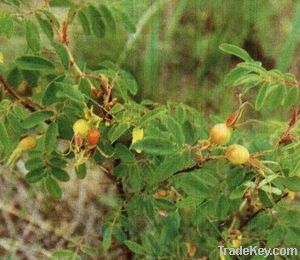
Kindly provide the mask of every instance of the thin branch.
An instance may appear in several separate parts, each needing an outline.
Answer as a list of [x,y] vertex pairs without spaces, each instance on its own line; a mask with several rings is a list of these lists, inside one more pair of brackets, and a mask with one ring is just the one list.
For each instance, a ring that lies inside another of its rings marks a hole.
[[288,193],[285,193],[282,197],[278,198],[275,202],[274,205],[267,207],[262,208],[258,210],[254,213],[248,218],[243,222],[241,224],[239,228],[239,230],[240,230],[248,225],[249,222],[253,219],[259,214],[266,211],[268,209],[272,208],[280,202],[283,198],[287,197]]
[[13,89],[5,80],[1,74],[0,77],[0,84],[4,89],[7,92],[13,97],[19,101],[22,105],[30,111],[32,112],[36,111],[36,106],[40,108],[43,108],[39,106],[41,105],[36,104],[34,105],[29,102],[25,100],[20,96],[19,96],[17,92],[13,90]]
[[213,160],[217,160],[224,159],[224,156],[209,156],[197,161],[197,165],[196,163],[195,165],[188,168],[185,168],[178,171],[173,174],[172,176],[177,175],[181,173],[188,173],[198,169],[201,169],[203,165],[204,164],[208,162]]

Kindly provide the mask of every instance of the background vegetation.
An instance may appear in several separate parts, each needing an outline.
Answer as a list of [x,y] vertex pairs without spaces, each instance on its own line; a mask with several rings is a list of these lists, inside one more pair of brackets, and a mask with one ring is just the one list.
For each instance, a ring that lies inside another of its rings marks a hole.
[[[80,25],[71,27],[71,44],[78,58],[88,62],[88,66],[95,67],[104,60],[118,61],[135,76],[139,84],[139,99],[150,98],[162,102],[166,93],[171,100],[182,101],[199,108],[204,107],[214,110],[226,110],[226,99],[220,92],[224,75],[237,61],[225,55],[221,55],[218,47],[221,43],[228,42],[245,48],[254,59],[261,61],[267,69],[276,68],[293,71],[298,75],[297,56],[297,33],[299,29],[298,1],[285,0],[281,1],[252,1],[246,0],[238,1],[234,0],[222,1],[175,0],[158,3],[151,1],[126,0],[122,1],[113,0],[108,3],[117,8],[121,6],[130,16],[136,25],[139,21],[142,30],[125,55],[122,56],[127,39],[126,35],[119,31],[117,37],[107,37],[103,39],[98,39],[91,35],[86,35]],[[6,59],[11,60],[23,51],[26,47],[22,31],[18,31],[18,26],[16,26],[13,41],[3,37],[0,51],[7,50]],[[37,7],[43,1],[24,1],[28,6]],[[57,8],[57,15],[63,15],[65,9]],[[219,106],[212,104],[217,97]],[[8,8],[7,4],[2,6],[4,10]],[[87,44],[93,51],[86,48]]]

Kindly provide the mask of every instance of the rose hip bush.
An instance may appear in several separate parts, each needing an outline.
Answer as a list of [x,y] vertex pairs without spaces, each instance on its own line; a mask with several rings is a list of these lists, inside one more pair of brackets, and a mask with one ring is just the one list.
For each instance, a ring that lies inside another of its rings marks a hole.
[[[97,164],[115,185],[117,192],[115,201],[106,212],[98,247],[90,248],[80,246],[67,248],[53,252],[52,259],[80,259],[88,256],[97,258],[98,252],[108,251],[117,244],[123,248],[128,259],[182,259],[206,257],[210,259],[220,259],[218,246],[234,247],[256,245],[262,247],[300,247],[300,216],[299,207],[295,201],[296,192],[300,191],[300,149],[298,121],[300,117],[298,83],[293,75],[275,70],[266,70],[259,61],[254,61],[245,50],[230,44],[222,44],[220,48],[223,52],[238,57],[241,61],[225,77],[222,91],[229,91],[234,87],[239,94],[228,117],[212,116],[210,121],[202,117],[203,113],[181,103],[168,102],[160,105],[147,99],[137,103],[134,98],[138,91],[138,86],[133,76],[116,63],[109,61],[101,61],[96,69],[89,68],[84,61],[76,59],[69,44],[72,40],[68,33],[72,26],[81,25],[82,34],[100,38],[126,31],[131,38],[137,31],[130,17],[119,8],[108,5],[94,5],[69,1],[45,1],[45,5],[27,13],[22,12],[22,2],[17,0],[7,0],[0,12],[0,33],[13,41],[14,27],[21,31],[27,46],[23,54],[12,60],[6,60],[7,53],[1,54],[0,83],[3,94],[0,105],[0,147],[1,163],[14,170],[17,161],[24,160],[27,171],[25,180],[37,189],[60,202],[63,192],[59,183],[69,181],[71,175],[66,169],[67,165],[74,168],[78,179],[83,179],[89,172],[89,163]],[[56,16],[52,8],[61,8],[68,11],[66,16]],[[21,85],[28,90],[20,94],[16,89]]]

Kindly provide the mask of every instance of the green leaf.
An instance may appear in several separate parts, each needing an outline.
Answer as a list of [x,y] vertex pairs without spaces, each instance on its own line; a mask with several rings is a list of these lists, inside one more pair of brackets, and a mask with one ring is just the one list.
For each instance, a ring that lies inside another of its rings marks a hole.
[[119,178],[126,176],[126,175],[128,172],[128,166],[125,164],[121,163],[115,167],[114,170],[114,175],[118,177]]
[[267,237],[267,243],[268,247],[275,247],[279,245],[283,239],[282,234],[286,233],[284,227],[279,224],[275,225],[274,226],[270,232]]
[[52,153],[49,160],[49,165],[50,165],[55,168],[64,168],[66,166],[67,162],[62,156],[61,158],[59,154]]
[[37,111],[32,113],[28,116],[28,117],[24,119],[22,123],[22,127],[25,129],[29,129],[34,127],[40,123],[44,122],[45,121],[54,115],[54,113],[50,111]]
[[46,175],[45,171],[44,170],[44,169],[39,168],[28,172],[25,177],[25,179],[26,179],[28,183],[35,183],[43,179]]
[[46,19],[42,18],[39,14],[36,14],[36,17],[42,30],[49,40],[52,41],[54,36],[54,35],[53,31],[52,26],[48,19]]
[[221,44],[219,48],[224,52],[230,54],[231,54],[240,58],[245,61],[252,62],[250,61],[254,61],[253,60],[247,52],[241,48],[237,46],[231,44],[223,43],[225,44]]
[[14,5],[18,7],[20,6],[20,0],[3,0],[3,2],[10,5]]
[[264,84],[260,86],[259,91],[256,98],[255,105],[256,110],[260,110],[263,106],[265,102],[269,92],[269,89],[270,85],[268,83],[264,83]]
[[81,9],[78,13],[78,18],[83,30],[83,31],[85,35],[89,35],[91,34],[91,30],[89,24],[88,16],[87,13],[87,9]]
[[91,25],[92,31],[96,37],[101,38],[105,36],[105,24],[102,17],[101,13],[99,12],[97,8],[91,5],[91,6],[88,7],[88,12],[89,16],[88,17],[90,21]]
[[7,130],[5,126],[1,121],[0,124],[0,142],[1,142],[3,147],[5,148],[4,152],[6,156],[9,155],[12,149],[12,143],[10,139],[9,138]]
[[3,98],[0,102],[0,113],[6,113],[6,112],[9,108],[11,104],[11,101],[7,99]]
[[14,132],[16,134],[20,136],[25,132],[23,127],[21,119],[18,117],[17,117],[15,113],[11,111],[7,114],[6,119],[8,123],[7,127],[8,127],[9,130]]
[[253,218],[252,218],[248,225],[248,228],[258,230],[263,230],[268,229],[269,226],[272,222],[272,216],[270,214],[266,213],[262,213],[257,215]]
[[22,70],[21,72],[24,79],[30,88],[36,87],[38,86],[38,82],[40,74],[40,72],[38,71]]
[[47,70],[51,70],[55,68],[53,63],[46,59],[38,56],[22,56],[18,58],[15,60],[16,64],[20,69],[27,70],[40,71]]
[[117,145],[116,143],[115,149],[116,153],[121,160],[122,162],[127,163],[133,163],[135,161],[135,157],[134,156],[131,152],[125,145],[118,143]]
[[246,70],[246,71],[253,72],[254,72],[261,75],[266,74],[267,71],[261,66],[261,63],[255,62],[244,62],[237,65],[237,66]]
[[81,257],[77,255],[77,253],[70,250],[55,250],[51,255],[51,256],[50,260],[81,260]]
[[197,180],[201,182],[203,185],[208,186],[214,187],[218,186],[219,182],[219,180],[215,177],[213,173],[211,173],[204,168],[206,167],[204,167],[200,169],[189,173],[197,176]]
[[189,196],[187,197],[182,199],[176,203],[176,206],[179,208],[184,208],[194,206],[196,206],[202,203],[204,199],[198,196]]
[[106,251],[110,248],[112,240],[112,235],[113,227],[112,225],[108,225],[104,230],[103,234],[103,238],[102,243],[104,250]]
[[231,200],[238,199],[242,198],[242,197],[244,194],[246,190],[246,188],[244,184],[243,184],[239,186],[231,192],[229,197]]
[[75,102],[79,104],[84,104],[85,99],[84,96],[79,90],[77,85],[73,85],[60,82],[55,82],[54,84],[58,87],[58,91],[56,95],[58,97],[63,97],[68,98]]
[[170,200],[166,199],[155,199],[154,202],[154,206],[160,209],[168,211],[175,211],[177,209],[174,202]]
[[137,83],[133,76],[130,74],[124,71],[121,71],[120,74],[120,78],[118,82],[119,87],[125,90],[128,90],[133,95],[137,94],[138,88]]
[[209,195],[209,188],[204,184],[203,183],[200,177],[201,174],[205,175],[206,173],[204,170],[202,173],[200,169],[198,172],[194,173],[183,173],[174,177],[173,180],[175,187],[184,191],[187,195],[192,196],[198,196],[198,198],[207,198]]
[[259,199],[263,206],[266,207],[270,207],[274,206],[273,203],[271,196],[269,196],[266,194],[267,193],[261,190],[259,190]]
[[46,189],[51,196],[56,199],[61,199],[62,195],[62,191],[58,184],[56,180],[49,176],[48,176],[45,182]]
[[45,164],[45,162],[42,158],[36,157],[38,158],[32,158],[26,161],[25,166],[28,171],[31,171],[44,168]]
[[21,83],[23,79],[21,71],[16,67],[15,67],[11,69],[8,74],[7,79],[7,83],[15,88],[18,88]]
[[285,243],[289,244],[290,245],[300,245],[300,228],[298,227],[294,227],[292,226],[287,228],[285,233],[284,236]]
[[224,86],[234,86],[236,81],[243,77],[244,76],[250,73],[244,69],[245,68],[237,67],[233,69],[225,76],[224,82]]
[[183,130],[181,126],[173,117],[166,115],[161,120],[164,125],[166,125],[168,131],[171,136],[172,134],[173,138],[174,142],[175,142],[180,145],[183,145],[185,142],[185,136]]
[[133,252],[137,254],[144,254],[145,252],[144,248],[140,245],[135,242],[130,240],[126,240],[125,242],[124,240],[124,244]]
[[127,236],[125,233],[122,229],[115,226],[113,231],[113,235],[116,239],[122,243],[126,240]]
[[151,111],[150,111],[140,118],[139,122],[137,127],[143,126],[150,121],[151,121],[158,118],[158,117],[162,115],[160,114],[166,113],[166,109],[164,107],[160,107],[160,108],[155,109]]
[[110,114],[114,115],[119,113],[120,112],[125,110],[125,107],[122,105],[118,103],[114,105],[110,111]]
[[59,90],[59,85],[58,87],[55,83],[63,80],[65,76],[63,75],[59,75],[61,76],[58,76],[51,81],[46,88],[46,89],[43,96],[42,101],[43,105],[48,106],[58,101],[60,100],[56,97],[56,95]]
[[[6,70],[6,66],[2,63],[0,62],[0,73],[4,73]],[[1,61],[1,51],[0,53],[0,59]]]
[[37,52],[40,50],[40,37],[38,29],[36,25],[30,20],[25,20],[25,21],[26,39],[29,47],[30,47],[32,51]]
[[175,173],[179,171],[192,166],[194,162],[194,160],[193,156],[189,153],[184,153],[182,154],[174,154],[167,157],[164,160],[155,170],[151,176],[151,184],[156,184],[165,180],[172,176]]
[[98,254],[97,249],[87,245],[84,244],[80,246],[80,250],[87,255],[91,257],[95,257],[99,255]]
[[285,178],[283,180],[283,185],[288,189],[291,191],[298,192],[300,192],[300,177],[296,176],[291,177]]
[[[260,81],[261,80],[261,76],[260,76],[256,74],[246,74],[242,76],[235,81],[235,85],[251,85],[251,87],[255,87]],[[250,88],[246,88],[247,90]],[[246,92],[245,90],[242,91]]]
[[70,177],[66,171],[62,169],[58,168],[52,168],[51,171],[52,175],[58,180],[64,182],[68,182],[70,179]]
[[[78,88],[81,93],[82,93],[87,97],[91,97],[92,92],[91,90],[91,86],[88,80],[89,79],[83,78],[82,77],[79,81],[79,88]],[[111,110],[110,111],[111,113]]]
[[268,107],[272,108],[276,106],[281,105],[283,104],[286,98],[287,94],[287,90],[285,85],[275,83],[277,84],[274,84],[270,85],[267,96],[268,98],[268,102],[264,104]]
[[54,26],[56,30],[59,30],[60,28],[60,23],[56,17],[55,16],[53,12],[51,12],[45,8],[43,8],[42,10],[41,8],[41,13],[43,13],[43,14],[50,23],[53,28]]
[[68,116],[64,115],[58,117],[57,121],[59,129],[59,135],[63,138],[67,139],[71,139],[73,135],[72,122]]
[[67,18],[67,23],[69,24],[73,24],[73,22],[75,18],[78,11],[78,7],[77,5],[73,5],[68,9]]
[[126,123],[123,123],[111,128],[108,133],[109,140],[113,143],[117,140],[129,129],[130,125]]
[[131,192],[137,192],[141,189],[142,181],[138,168],[136,165],[130,165],[128,168],[128,180],[130,187]]
[[86,165],[84,164],[83,164],[79,165],[79,166],[75,168],[76,174],[79,179],[84,179],[86,176],[87,172]]
[[146,215],[148,219],[151,223],[154,220],[155,216],[155,210],[151,199],[145,197],[143,200],[144,209],[145,217]]
[[53,122],[48,128],[45,137],[45,149],[47,152],[49,154],[53,152],[55,150],[58,133],[58,127],[57,123]]
[[60,43],[58,43],[54,42],[53,45],[57,54],[58,55],[60,59],[62,64],[66,70],[68,70],[70,61],[69,60],[69,55],[67,49]]
[[100,11],[104,19],[106,26],[107,27],[109,32],[114,35],[116,32],[117,28],[116,23],[114,17],[111,12],[108,6],[101,4],[99,8],[100,8]]
[[51,0],[50,3],[50,7],[69,7],[73,5],[72,1],[70,0]]
[[119,9],[114,9],[120,18],[121,20],[121,22],[125,29],[130,33],[135,33],[136,31],[136,27],[132,19],[127,13],[122,11]]
[[13,17],[10,13],[3,11],[3,10],[1,7],[0,14],[0,35],[4,35],[5,37],[9,38],[12,36],[14,28],[14,21]]
[[287,91],[287,95],[285,101],[284,106],[288,107],[296,103],[298,99],[299,95],[299,92],[298,87],[288,87]]
[[155,137],[147,137],[131,145],[131,149],[140,150],[144,151],[146,153],[156,155],[168,155],[173,153],[177,151],[177,148],[175,144],[170,141],[163,138]]
[[221,195],[221,196],[218,200],[216,207],[216,215],[218,218],[219,219],[226,219],[228,216],[228,212],[230,207],[230,203],[228,199],[228,198],[223,195]]

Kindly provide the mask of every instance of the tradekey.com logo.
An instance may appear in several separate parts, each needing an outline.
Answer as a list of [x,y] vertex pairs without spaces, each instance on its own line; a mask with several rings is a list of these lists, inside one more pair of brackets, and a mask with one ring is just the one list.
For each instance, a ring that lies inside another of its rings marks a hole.
[[223,257],[227,255],[232,256],[262,256],[266,257],[271,256],[297,256],[298,254],[298,249],[296,248],[261,248],[257,246],[241,247],[243,246],[241,246],[237,248],[227,248],[223,246],[218,246],[221,259],[226,259]]

